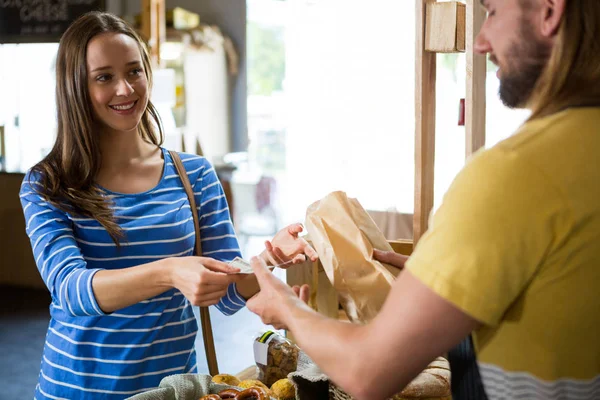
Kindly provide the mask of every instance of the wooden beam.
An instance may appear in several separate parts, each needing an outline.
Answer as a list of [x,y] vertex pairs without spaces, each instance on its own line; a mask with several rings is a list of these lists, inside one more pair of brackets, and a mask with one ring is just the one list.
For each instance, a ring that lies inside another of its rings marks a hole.
[[426,4],[425,45],[425,50],[438,53],[456,53],[465,51],[465,18],[466,12],[464,3],[457,1],[446,1],[444,2],[431,2]]
[[466,149],[465,154],[467,158],[485,145],[486,103],[486,56],[475,54],[474,49],[475,40],[485,20],[486,16],[485,10],[480,4],[479,0],[467,0],[466,21],[466,89],[465,116],[466,140]]
[[405,255],[411,255],[413,250],[413,242],[409,240],[388,240],[388,242],[391,246],[394,251],[394,252],[399,253]]
[[141,19],[141,33],[148,42],[150,57],[154,66],[160,67],[162,63],[160,57],[160,45],[166,41],[166,17],[165,4],[164,0],[142,0]]
[[6,167],[6,154],[5,135],[5,129],[4,125],[0,125],[0,171],[5,171]]
[[415,245],[428,227],[428,218],[433,206],[434,163],[435,143],[435,122],[436,68],[436,54],[425,50],[426,5],[435,1],[433,0],[416,0],[416,54],[415,121],[416,125],[415,138],[415,198],[413,224],[414,231],[413,240]]

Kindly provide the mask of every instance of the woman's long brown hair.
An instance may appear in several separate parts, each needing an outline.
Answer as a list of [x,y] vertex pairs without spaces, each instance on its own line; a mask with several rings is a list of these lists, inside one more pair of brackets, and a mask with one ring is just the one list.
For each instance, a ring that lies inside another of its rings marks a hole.
[[600,0],[571,0],[566,2],[563,19],[548,62],[534,89],[528,105],[532,111],[531,119],[543,117],[557,112],[570,106],[596,105],[600,104]]
[[[66,30],[60,41],[56,64],[57,137],[54,146],[47,156],[32,168],[31,173],[39,177],[39,185],[30,184],[33,189],[54,206],[64,211],[96,219],[106,230],[117,245],[123,236],[122,231],[116,221],[108,199],[94,183],[100,167],[101,159],[98,134],[98,126],[94,119],[87,83],[88,79],[86,58],[88,41],[101,33],[117,33],[124,34],[134,39],[138,44],[150,90],[152,83],[151,63],[146,49],[141,39],[129,25],[119,18],[111,14],[102,12],[91,12],[80,17]],[[158,112],[149,100],[139,125],[139,133],[143,139],[158,146],[162,144],[164,138]]]

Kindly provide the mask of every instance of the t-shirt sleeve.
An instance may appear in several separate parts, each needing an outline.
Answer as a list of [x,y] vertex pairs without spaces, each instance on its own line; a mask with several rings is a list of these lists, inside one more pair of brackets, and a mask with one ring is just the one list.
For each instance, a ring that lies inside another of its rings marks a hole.
[[104,315],[98,304],[92,288],[92,278],[99,269],[89,269],[73,233],[71,222],[65,213],[43,199],[33,188],[40,185],[33,174],[27,174],[20,189],[20,197],[25,218],[26,232],[30,239],[34,257],[40,274],[54,299],[56,307],[61,308],[64,312],[73,316],[93,316]]
[[430,227],[416,247],[407,264],[407,269],[428,287],[475,319],[487,325],[496,325],[510,306],[526,288],[552,250],[564,238],[565,227],[569,220],[564,203],[564,197],[550,182],[549,178],[512,152],[496,148],[476,155],[459,174],[444,197],[443,203],[433,217]]
[[[232,223],[225,193],[213,167],[208,161],[204,160],[204,165],[198,172],[198,176],[194,186],[194,193],[199,215],[200,231],[203,256],[210,257],[224,262],[228,262],[241,255],[237,238]],[[226,294],[215,307],[226,315],[232,315],[245,306],[246,301],[239,293],[235,284],[230,284]]]

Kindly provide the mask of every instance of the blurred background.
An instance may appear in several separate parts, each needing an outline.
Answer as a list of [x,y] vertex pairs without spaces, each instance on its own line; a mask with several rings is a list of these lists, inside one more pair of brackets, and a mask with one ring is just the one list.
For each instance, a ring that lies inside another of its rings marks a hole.
[[[247,259],[263,250],[263,242],[285,225],[303,221],[307,206],[335,190],[342,190],[361,201],[388,239],[411,238],[414,195],[415,69],[415,4],[391,0],[202,0],[166,0],[167,29],[161,46],[152,99],[160,111],[166,134],[165,147],[204,155],[215,165],[228,197],[243,254]],[[123,17],[141,30],[142,0],[65,2],[65,21],[36,22],[34,12],[17,8],[19,2],[0,1],[0,248],[0,355],[0,388],[12,388],[11,397],[30,396],[35,387],[48,317],[48,296],[33,262],[17,195],[24,173],[49,152],[55,137],[54,66],[60,33],[85,7],[107,10]],[[458,124],[460,100],[465,97],[465,53],[438,55],[435,167],[435,207],[439,206],[442,196],[464,163],[465,129]],[[252,338],[266,327],[245,309],[232,317],[212,314],[221,371],[235,373],[253,364]],[[528,116],[527,112],[506,109],[497,98],[498,84],[495,67],[488,62],[486,148],[509,136]],[[200,337],[198,343],[200,371],[206,370]]]

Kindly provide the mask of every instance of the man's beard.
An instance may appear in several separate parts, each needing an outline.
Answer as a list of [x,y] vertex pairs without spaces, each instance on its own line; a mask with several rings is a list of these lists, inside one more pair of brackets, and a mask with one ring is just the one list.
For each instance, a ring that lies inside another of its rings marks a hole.
[[500,79],[499,96],[504,105],[510,108],[524,107],[529,99],[546,65],[550,55],[551,49],[548,45],[537,40],[532,28],[527,21],[522,20],[520,31],[520,40],[514,44],[507,57],[507,63],[510,68],[503,70],[503,75]]

